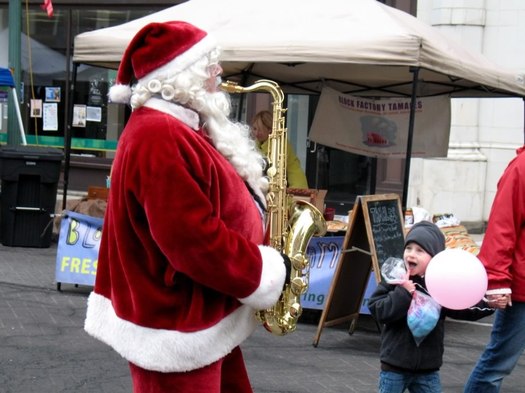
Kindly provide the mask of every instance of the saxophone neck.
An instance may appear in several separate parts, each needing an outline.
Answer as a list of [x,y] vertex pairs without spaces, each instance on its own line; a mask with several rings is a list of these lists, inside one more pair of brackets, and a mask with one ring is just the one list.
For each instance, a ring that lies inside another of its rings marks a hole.
[[253,85],[244,87],[239,85],[235,82],[231,81],[226,81],[220,84],[220,88],[225,91],[229,93],[248,93],[258,91],[265,91],[269,92],[272,96],[274,105],[278,104],[281,105],[284,101],[284,94],[282,90],[277,83],[271,80],[262,79],[256,81]]

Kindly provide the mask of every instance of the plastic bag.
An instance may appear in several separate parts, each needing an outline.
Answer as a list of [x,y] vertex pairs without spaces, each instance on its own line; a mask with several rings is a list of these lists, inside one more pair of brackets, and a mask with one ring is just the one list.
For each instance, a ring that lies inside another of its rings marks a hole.
[[403,259],[393,257],[389,257],[385,261],[381,267],[381,273],[384,280],[389,284],[401,284],[405,282],[408,278],[408,272],[406,264]]
[[[407,315],[407,322],[417,346],[419,346],[424,339],[435,327],[440,317],[441,307],[437,302],[428,295],[422,292],[416,290],[413,295]],[[409,277],[408,269],[404,260],[399,258],[389,257],[385,261],[381,267],[381,273],[384,280],[389,284],[403,284]]]
[[452,213],[446,213],[442,214],[434,214],[432,220],[438,227],[458,226],[461,223],[459,219]]
[[440,317],[441,307],[437,302],[428,295],[419,291],[415,291],[407,315],[407,321],[409,328],[411,331],[417,346],[419,346],[424,339],[435,327]]

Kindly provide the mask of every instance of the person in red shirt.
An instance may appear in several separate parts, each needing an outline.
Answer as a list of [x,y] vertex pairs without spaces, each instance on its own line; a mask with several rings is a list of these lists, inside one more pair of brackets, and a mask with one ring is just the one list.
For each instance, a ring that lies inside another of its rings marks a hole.
[[133,111],[120,138],[112,169],[107,209],[105,215],[94,291],[89,295],[85,329],[91,335],[109,345],[129,362],[134,392],[246,393],[252,391],[239,346],[259,326],[254,312],[274,306],[280,295],[286,278],[284,258],[279,251],[263,245],[264,235],[263,213],[268,182],[263,175],[264,158],[257,150],[248,126],[229,121],[230,102],[227,94],[217,89],[221,71],[216,44],[206,32],[187,22],[149,23],[137,33],[125,51],[116,80],[109,93],[110,101],[130,104]]
[[487,298],[497,309],[489,343],[481,355],[466,384],[464,393],[486,393],[499,392],[504,378],[511,373],[525,348],[525,145],[517,150],[517,156],[509,164],[500,179],[489,217],[486,231],[478,256],[486,268],[488,276],[488,285]]

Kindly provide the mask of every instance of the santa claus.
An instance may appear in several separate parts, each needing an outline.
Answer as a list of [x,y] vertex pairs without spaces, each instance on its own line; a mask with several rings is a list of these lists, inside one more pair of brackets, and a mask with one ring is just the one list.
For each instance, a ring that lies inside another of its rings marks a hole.
[[133,112],[120,138],[112,169],[108,205],[105,217],[95,287],[89,297],[85,331],[109,345],[129,362],[135,392],[252,392],[239,346],[256,328],[255,310],[271,307],[279,298],[286,276],[283,258],[277,250],[263,245],[263,225],[264,195],[268,185],[262,173],[263,159],[250,137],[249,127],[229,120],[230,102],[227,94],[217,90],[220,69],[216,44],[207,33],[188,23],[175,21],[149,24],[140,30],[126,49],[119,68],[116,83],[109,92],[110,101],[130,104]]

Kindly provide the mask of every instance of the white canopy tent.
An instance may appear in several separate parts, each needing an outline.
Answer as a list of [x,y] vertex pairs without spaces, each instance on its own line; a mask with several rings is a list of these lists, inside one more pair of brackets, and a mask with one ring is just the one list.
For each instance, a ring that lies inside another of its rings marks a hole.
[[420,68],[417,96],[448,94],[455,97],[525,96],[525,76],[499,67],[480,54],[473,53],[444,36],[437,30],[406,13],[373,0],[285,0],[267,0],[263,3],[240,0],[192,0],[136,20],[117,26],[84,33],[74,38],[74,62],[117,68],[125,48],[136,32],[147,23],[172,20],[182,20],[190,22],[214,35],[223,50],[222,59],[226,76],[245,76],[247,84],[254,79],[265,78],[275,80],[288,92],[319,93],[324,83],[341,92],[376,96],[412,95],[413,78],[410,67]]
[[403,96],[412,98],[408,135],[403,200],[403,208],[406,204],[414,122],[415,98],[446,94],[452,97],[525,97],[525,75],[504,69],[490,61],[482,55],[468,50],[411,15],[373,0],[267,0],[263,3],[240,0],[191,0],[139,19],[117,26],[84,33],[75,37],[73,62],[116,69],[128,44],[138,30],[148,23],[175,20],[187,21],[213,34],[222,49],[221,64],[224,70],[224,77],[248,85],[261,78],[274,80],[288,93],[318,94],[325,85],[347,94],[378,97],[383,96]]

